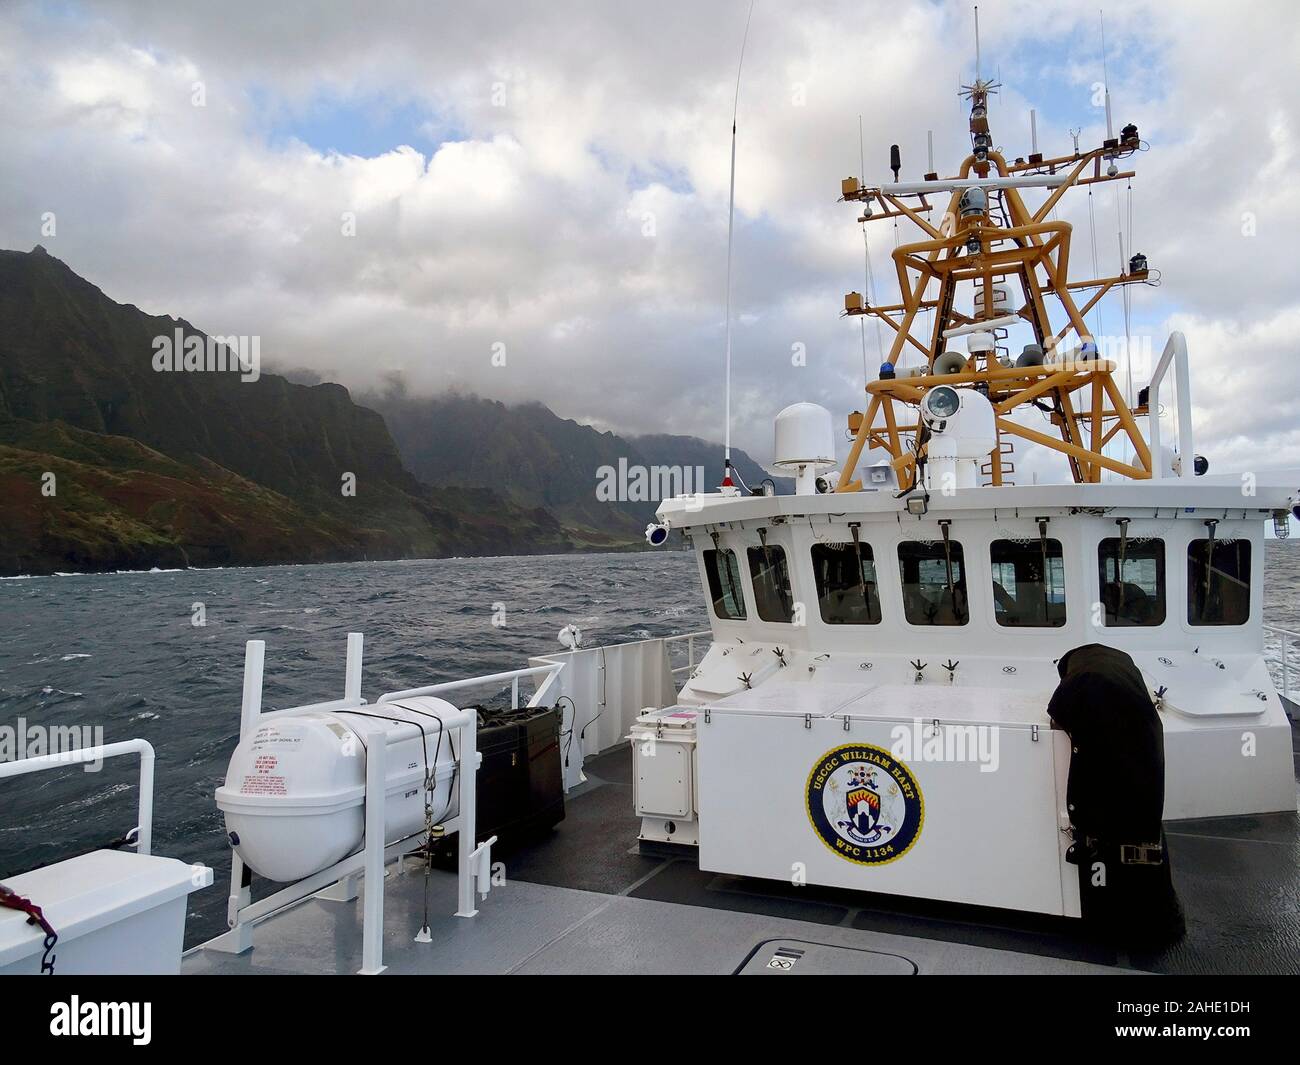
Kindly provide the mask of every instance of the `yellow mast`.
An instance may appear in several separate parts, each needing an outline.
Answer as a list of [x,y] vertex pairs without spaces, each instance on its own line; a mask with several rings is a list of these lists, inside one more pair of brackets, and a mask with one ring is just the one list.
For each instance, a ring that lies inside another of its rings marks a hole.
[[[918,455],[924,460],[927,432],[917,409],[927,390],[938,385],[976,388],[985,393],[995,409],[998,442],[985,472],[994,486],[1005,483],[1003,434],[1039,444],[1065,454],[1076,482],[1099,482],[1104,468],[1137,479],[1152,477],[1152,456],[1134,415],[1114,379],[1115,363],[1101,359],[1084,317],[1114,287],[1149,281],[1145,258],[1135,254],[1125,272],[1112,276],[1079,281],[1068,280],[1072,226],[1048,217],[1069,188],[1131,178],[1133,171],[1120,171],[1116,163],[1142,146],[1133,124],[1092,150],[1047,158],[1036,152],[1008,163],[992,146],[987,117],[988,96],[998,84],[978,78],[961,92],[971,102],[970,129],[972,149],[955,177],[942,179],[934,172],[918,183],[899,183],[897,152],[891,160],[896,183],[866,187],[855,177],[842,181],[843,200],[864,204],[863,223],[905,216],[921,230],[923,239],[897,247],[892,254],[903,302],[873,307],[856,291],[845,296],[845,314],[875,316],[895,332],[878,380],[868,383],[866,413],[849,415],[854,441],[836,491],[860,490],[854,474],[865,447],[886,449],[904,487],[916,485]],[[983,323],[1030,323],[1037,341],[1014,364],[993,345],[969,355],[943,350],[953,331],[972,333]],[[1033,430],[1010,419],[1013,411],[1030,402],[1047,412],[1059,436]],[[925,356],[926,369],[901,376],[893,370],[907,344]],[[1104,454],[1104,447],[1121,434],[1129,441],[1136,461],[1126,463]],[[956,310],[954,292],[964,282],[972,282],[977,294],[972,315]],[[1052,189],[1043,205],[1031,212],[1018,189],[1036,185]],[[950,194],[945,214],[937,226],[925,217],[934,210],[927,196],[946,191]],[[1067,319],[1060,331],[1052,325],[1044,298],[1057,298]],[[1017,309],[1001,301],[1000,281],[1019,288],[1024,300]],[[933,330],[928,337],[913,335],[919,314],[935,310]],[[1061,357],[1061,344],[1073,332],[1081,345],[1075,358]],[[1092,291],[1080,307],[1074,295]]]

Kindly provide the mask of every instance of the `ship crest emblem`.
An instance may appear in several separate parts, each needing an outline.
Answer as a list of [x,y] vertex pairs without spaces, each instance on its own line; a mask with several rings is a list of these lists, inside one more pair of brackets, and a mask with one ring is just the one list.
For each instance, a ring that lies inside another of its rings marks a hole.
[[811,770],[806,791],[807,810],[813,829],[826,845],[843,859],[865,865],[885,864],[903,856],[918,840],[924,820],[924,803],[918,783],[909,767],[884,749],[865,744],[844,745],[826,753]]
[[874,773],[864,765],[851,767],[845,801],[847,818],[836,823],[845,833],[864,843],[873,843],[890,829],[880,822],[881,800],[879,792],[875,790],[876,780]]

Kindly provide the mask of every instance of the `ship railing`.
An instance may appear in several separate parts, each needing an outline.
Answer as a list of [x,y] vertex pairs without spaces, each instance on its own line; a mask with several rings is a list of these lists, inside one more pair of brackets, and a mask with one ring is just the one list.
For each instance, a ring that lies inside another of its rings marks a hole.
[[[1280,691],[1283,697],[1293,703],[1297,702],[1296,695],[1300,695],[1300,690],[1293,695],[1291,684],[1292,670],[1291,653],[1292,647],[1300,648],[1300,633],[1274,625],[1264,624],[1262,628],[1265,636],[1264,655],[1271,672],[1275,666],[1280,673]],[[1271,641],[1276,641],[1276,656],[1271,652],[1270,645]]]
[[[527,667],[389,692],[379,697],[379,703],[421,696],[439,696],[465,689],[510,686],[511,709],[559,705],[565,791],[583,781],[582,765],[588,755],[594,755],[621,743],[635,718],[647,708],[661,708],[672,703],[682,680],[698,667],[701,645],[706,650],[713,634],[707,629],[659,637],[574,649],[531,658]],[[524,704],[520,681],[534,680],[534,690]],[[359,696],[359,682],[347,681],[345,699]],[[349,677],[359,676],[359,663],[353,671],[349,645]],[[336,709],[336,704],[319,704],[315,709]]]
[[1190,373],[1186,337],[1181,331],[1172,331],[1148,385],[1148,441],[1152,458],[1152,477],[1163,477],[1162,440],[1160,416],[1161,387],[1172,364],[1177,407],[1177,440],[1181,466],[1179,477],[1190,480],[1194,475],[1194,444],[1191,408]]
[[712,631],[707,629],[688,633],[679,634],[663,638],[662,642],[666,649],[684,642],[686,644],[687,660],[685,664],[669,668],[673,676],[692,673],[697,666],[696,651],[696,638],[711,638]]
[[702,640],[706,651],[710,630],[699,631],[574,649],[531,658],[529,664],[535,667],[559,663],[565,666],[539,685],[529,705],[560,705],[562,717],[561,723],[563,778],[566,791],[584,781],[582,766],[586,759],[624,743],[635,719],[648,709],[660,709],[675,704],[681,679],[696,669]]
[[139,791],[137,807],[137,824],[125,838],[134,843],[137,854],[151,855],[153,813],[155,750],[148,741],[139,738],[102,745],[74,749],[66,752],[46,754],[9,762],[0,762],[0,780],[69,765],[94,764],[111,757],[139,754]]
[[[520,704],[520,680],[530,677],[544,677],[548,680],[563,668],[564,662],[555,662],[541,666],[520,668],[513,670],[438,683],[417,688],[385,693],[379,697],[378,702],[390,702],[400,699],[436,695],[471,688],[492,685],[502,685],[508,681],[511,685],[511,709],[518,709]],[[528,705],[538,705],[536,694]],[[539,691],[546,686],[546,679],[540,682]]]

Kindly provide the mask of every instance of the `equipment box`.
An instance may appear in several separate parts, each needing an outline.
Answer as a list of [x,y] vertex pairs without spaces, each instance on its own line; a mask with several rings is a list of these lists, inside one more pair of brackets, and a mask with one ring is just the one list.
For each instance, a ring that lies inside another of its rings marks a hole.
[[[53,951],[55,975],[87,974],[110,975],[179,974],[188,894],[212,883],[212,870],[202,865],[192,866],[174,859],[101,849],[8,879],[5,886],[39,906],[59,937]],[[42,966],[44,932],[19,911],[0,908],[0,975],[37,974]]]
[[635,811],[642,819],[641,840],[692,845],[698,844],[698,819],[695,796],[695,753],[698,715],[696,709],[673,706],[665,709],[645,711],[637,719],[627,736],[632,745],[634,799]]
[[1077,869],[1063,859],[1069,843],[1065,793],[1070,754],[1068,737],[1052,728],[1044,710],[1051,692],[931,685],[865,685],[847,700],[843,691],[810,699],[822,685],[767,685],[753,693],[741,693],[701,709],[697,752],[701,870],[1078,917]]
[[560,751],[560,714],[553,708],[534,708],[517,711],[483,711],[476,741],[483,760],[477,776],[477,833],[480,842],[494,835],[506,846],[519,838],[553,826],[563,820],[565,814]]

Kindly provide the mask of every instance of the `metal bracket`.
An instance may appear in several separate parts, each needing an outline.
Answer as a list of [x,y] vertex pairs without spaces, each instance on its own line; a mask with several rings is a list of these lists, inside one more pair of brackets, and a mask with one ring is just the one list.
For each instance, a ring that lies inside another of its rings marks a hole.
[[804,725],[805,729],[811,730],[812,726],[812,715],[809,713],[804,715]]
[[1158,843],[1150,844],[1120,844],[1120,860],[1122,864],[1155,865],[1163,865],[1163,845]]
[[843,729],[846,733],[850,731],[851,721],[850,717],[846,715],[843,719]]
[[1031,742],[1039,743],[1039,726],[1035,724],[1031,726]]
[[704,710],[704,720],[706,724],[711,723],[711,712],[710,708],[706,706]]

